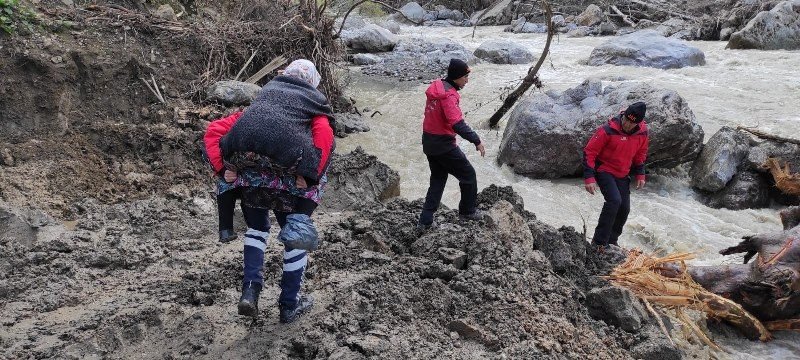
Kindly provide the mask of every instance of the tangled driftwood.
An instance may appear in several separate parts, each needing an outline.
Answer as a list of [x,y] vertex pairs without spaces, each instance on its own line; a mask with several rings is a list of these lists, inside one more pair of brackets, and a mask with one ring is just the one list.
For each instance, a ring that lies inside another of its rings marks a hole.
[[785,163],[783,167],[781,167],[779,160],[775,158],[770,158],[761,166],[768,168],[776,183],[776,187],[784,193],[789,195],[793,195],[797,196],[800,195],[800,174],[792,174],[790,170],[789,163]]
[[635,250],[630,252],[627,260],[616,268],[608,277],[611,282],[629,289],[647,303],[651,302],[676,311],[678,319],[711,346],[716,347],[707,336],[682,313],[680,309],[691,309],[704,312],[709,318],[724,320],[738,328],[747,338],[765,341],[771,339],[770,331],[787,330],[800,330],[800,225],[800,207],[793,207],[780,212],[784,230],[744,237],[738,245],[719,251],[723,255],[744,253],[744,264],[687,267],[684,262],[693,258],[691,254],[684,253],[661,257],[652,257]]

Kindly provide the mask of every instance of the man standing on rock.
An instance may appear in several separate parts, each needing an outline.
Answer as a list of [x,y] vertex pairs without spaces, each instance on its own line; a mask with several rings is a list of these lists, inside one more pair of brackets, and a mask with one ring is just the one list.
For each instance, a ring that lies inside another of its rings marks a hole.
[[591,243],[601,249],[610,244],[616,245],[628,216],[630,208],[630,174],[635,176],[637,190],[645,186],[645,171],[644,166],[648,149],[649,137],[644,117],[646,110],[646,103],[636,102],[618,115],[612,118],[595,132],[584,149],[583,165],[586,191],[594,195],[598,185],[605,200]]
[[478,220],[483,216],[477,208],[477,185],[476,172],[469,161],[456,143],[456,134],[475,145],[481,156],[485,156],[485,149],[480,138],[465,122],[459,105],[460,99],[459,91],[467,84],[470,70],[466,62],[456,59],[451,59],[447,71],[447,77],[433,82],[425,92],[427,98],[424,116],[422,141],[423,151],[427,157],[431,173],[430,182],[418,227],[423,230],[432,227],[434,214],[439,207],[448,176],[453,175],[459,180],[461,199],[459,206],[459,213],[462,218],[470,220]]

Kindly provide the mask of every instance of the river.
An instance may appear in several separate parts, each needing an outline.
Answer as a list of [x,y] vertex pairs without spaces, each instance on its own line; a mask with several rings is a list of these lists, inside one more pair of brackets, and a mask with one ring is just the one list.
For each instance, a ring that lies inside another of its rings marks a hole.
[[[722,126],[752,126],[777,135],[797,138],[800,128],[800,115],[795,108],[800,101],[800,51],[725,50],[726,42],[691,42],[705,53],[707,64],[703,66],[669,70],[620,66],[589,66],[585,63],[593,49],[608,38],[568,38],[562,35],[553,39],[550,53],[539,75],[545,88],[535,91],[562,90],[576,86],[588,78],[602,79],[604,85],[627,81],[642,81],[677,91],[688,103],[705,132],[705,142]],[[716,264],[741,261],[741,257],[724,258],[717,253],[720,249],[734,245],[745,235],[782,229],[777,208],[735,211],[709,208],[701,203],[689,185],[686,170],[677,169],[650,175],[645,189],[631,192],[632,210],[619,243],[624,247],[638,247],[646,251],[662,253],[689,251],[698,254],[694,264]],[[470,143],[460,139],[459,143],[476,169],[480,189],[490,184],[511,185],[523,197],[526,209],[534,212],[539,219],[553,226],[573,226],[581,232],[585,221],[590,237],[604,200],[600,194],[592,196],[584,191],[582,179],[536,180],[517,175],[505,166],[498,166],[496,161],[505,120],[498,131],[488,129],[485,123],[500,103],[497,99],[503,88],[516,84],[525,74],[530,65],[497,65],[483,62],[473,66],[469,83],[462,92],[461,108],[466,112],[466,120],[479,134],[486,145],[486,157],[482,159]],[[382,113],[368,120],[371,132],[338,140],[338,151],[345,152],[360,146],[399,172],[401,177],[401,196],[411,199],[424,197],[428,183],[429,170],[420,142],[426,83],[385,81],[362,75],[353,67],[348,93],[358,101],[357,106]],[[471,28],[441,28],[403,27],[400,36],[447,37],[474,51],[485,40],[508,39],[523,45],[538,56],[547,38],[542,34],[515,34],[502,32],[503,27],[479,27],[473,39]],[[778,333],[774,342],[766,344],[729,339],[721,341],[735,359],[800,358],[800,334]],[[452,208],[457,206],[459,195],[457,181],[450,177],[442,202]]]

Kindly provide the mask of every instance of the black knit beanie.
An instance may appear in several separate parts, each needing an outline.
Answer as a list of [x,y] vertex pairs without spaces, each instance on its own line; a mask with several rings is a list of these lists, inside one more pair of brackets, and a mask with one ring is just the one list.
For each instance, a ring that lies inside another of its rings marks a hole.
[[[645,115],[646,111],[646,104],[643,102],[637,102],[632,104],[625,110],[624,115],[628,118],[635,123],[639,123],[644,120]],[[628,115],[633,115],[634,119],[630,119]]]
[[460,59],[452,58],[450,61],[447,71],[447,75],[446,80],[455,80],[460,78],[470,73],[471,69],[470,71],[468,64]]

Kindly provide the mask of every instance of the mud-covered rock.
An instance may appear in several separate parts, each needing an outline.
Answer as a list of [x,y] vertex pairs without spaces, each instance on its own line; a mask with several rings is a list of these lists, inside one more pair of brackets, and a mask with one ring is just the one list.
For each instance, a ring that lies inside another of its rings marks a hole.
[[650,30],[643,30],[612,39],[594,49],[589,57],[589,65],[597,66],[607,64],[649,67],[664,69],[670,69],[701,65],[705,65],[705,55],[700,49],[690,46],[684,41],[663,37],[660,33]]
[[342,33],[342,38],[349,47],[356,51],[370,53],[392,51],[398,42],[398,37],[388,30],[375,24],[367,24],[362,28]]
[[323,209],[332,210],[344,210],[375,206],[386,200],[399,195],[399,174],[373,156],[367,154],[359,147],[348,154],[333,154],[330,167],[327,174],[328,182],[321,205]]
[[353,63],[357,65],[369,65],[378,63],[382,61],[382,57],[372,54],[359,53],[353,55]]
[[219,81],[210,86],[207,91],[207,100],[213,102],[218,102],[228,106],[232,106],[249,105],[258,95],[261,89],[261,87],[255,84],[238,81],[228,80],[226,81]]
[[750,140],[748,136],[730,127],[723,127],[711,137],[694,163],[690,172],[692,185],[696,188],[707,191],[715,192],[723,188],[736,174],[741,162],[748,154],[750,147]]
[[338,113],[334,114],[336,121],[334,133],[337,137],[345,137],[349,134],[371,131],[363,115],[348,113]]
[[670,168],[695,159],[700,152],[704,134],[687,103],[681,96],[672,90],[656,88],[646,83],[626,83],[616,86],[603,87],[600,81],[588,80],[579,86],[562,92],[550,91],[544,94],[536,94],[523,98],[512,111],[501,142],[498,163],[511,165],[515,173],[537,178],[552,178],[581,175],[583,171],[581,159],[587,141],[597,128],[633,102],[642,101],[647,104],[646,120],[650,137],[647,166],[651,168]]
[[648,316],[640,302],[629,290],[614,286],[609,286],[601,288],[593,289],[587,295],[586,302],[591,316],[597,319],[602,320],[609,324],[620,327],[626,331],[633,332],[640,329]]

